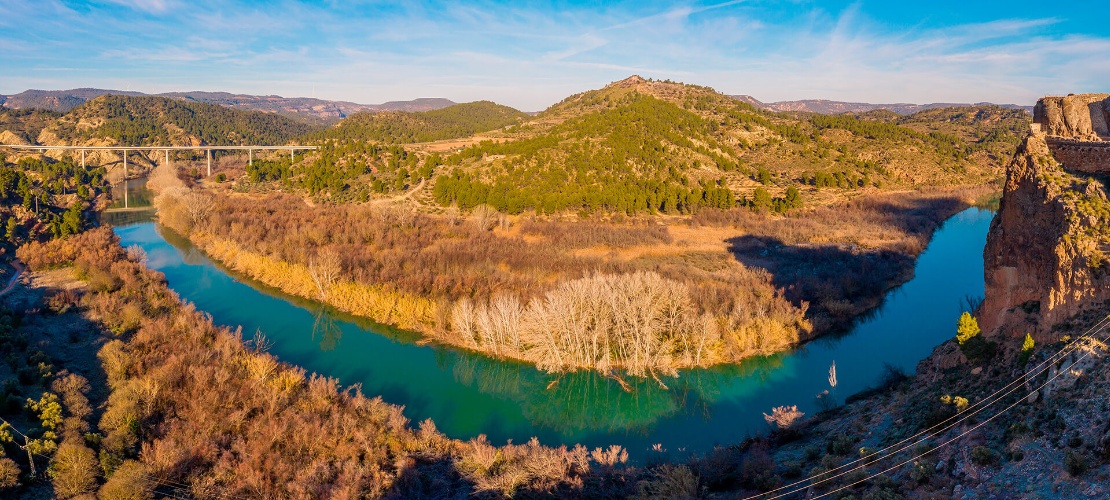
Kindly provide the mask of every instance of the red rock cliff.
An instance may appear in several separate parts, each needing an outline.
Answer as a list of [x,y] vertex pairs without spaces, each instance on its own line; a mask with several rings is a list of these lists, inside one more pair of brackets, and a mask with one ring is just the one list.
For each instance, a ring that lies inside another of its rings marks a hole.
[[1019,337],[1030,331],[1038,341],[1054,340],[1051,333],[1052,326],[1088,308],[1103,305],[1110,297],[1110,264],[1106,256],[1110,251],[1110,204],[1106,199],[1105,178],[1068,170],[1056,160],[1043,134],[1033,133],[1020,146],[1007,170],[1007,177],[1000,208],[992,222],[984,252],[986,291],[979,317],[983,330],[992,336]]

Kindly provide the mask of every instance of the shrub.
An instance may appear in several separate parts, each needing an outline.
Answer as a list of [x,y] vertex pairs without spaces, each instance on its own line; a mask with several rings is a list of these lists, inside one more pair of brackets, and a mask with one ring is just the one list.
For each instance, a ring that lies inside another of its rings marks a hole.
[[789,428],[800,419],[804,416],[803,412],[798,411],[797,405],[789,407],[784,406],[773,408],[771,415],[764,413],[764,417],[767,423],[774,426],[781,431]]
[[692,499],[697,498],[700,491],[699,479],[687,465],[677,465],[665,464],[654,471],[653,478],[639,483],[639,493],[633,498],[644,499],[667,498],[672,499]]
[[1001,456],[993,450],[985,446],[975,446],[971,452],[971,459],[973,463],[982,466],[993,466],[998,464]]
[[843,456],[852,452],[855,441],[850,436],[837,432],[829,436],[826,443],[826,451],[831,454],[839,456]]
[[1022,365],[1026,365],[1033,352],[1035,345],[1034,339],[1032,338],[1030,333],[1027,333],[1024,339],[1021,351],[1020,357],[1020,361]]
[[969,312],[963,312],[957,322],[957,330],[956,339],[961,346],[965,344],[970,339],[977,336],[981,333],[977,320]]
[[1066,450],[1064,462],[1065,468],[1074,478],[1080,476],[1088,470],[1089,466],[1085,456],[1080,452],[1073,450]]

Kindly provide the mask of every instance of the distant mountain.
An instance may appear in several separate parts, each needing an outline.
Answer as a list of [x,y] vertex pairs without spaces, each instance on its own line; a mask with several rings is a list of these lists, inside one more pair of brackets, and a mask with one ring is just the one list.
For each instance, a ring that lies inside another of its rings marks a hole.
[[212,104],[186,101],[167,97],[103,95],[92,99],[64,114],[36,109],[30,110],[5,110],[0,113],[0,130],[10,131],[17,139],[45,145],[65,144],[76,145],[175,145],[180,146],[257,144],[266,145],[282,145],[320,128],[304,122],[273,113],[233,108]]
[[994,104],[985,102],[972,104],[966,103],[940,103],[920,104],[904,103],[882,104],[847,102],[816,99],[812,100],[780,101],[781,102],[764,103],[748,95],[733,95],[729,97],[764,109],[780,112],[809,112],[821,114],[864,113],[881,109],[888,110],[902,115],[906,115],[929,109],[980,106],[998,106],[1006,108],[1021,109],[1031,113],[1033,107],[1011,104]]
[[[270,112],[296,118],[316,118],[333,121],[358,112],[400,111],[416,112],[435,110],[456,104],[451,100],[440,98],[421,98],[408,101],[392,101],[381,104],[361,104],[344,101],[333,101],[311,98],[287,98],[275,95],[261,96],[215,92],[192,91],[188,92],[172,92],[152,95],[187,101],[219,105],[240,109]],[[141,96],[150,95],[138,92],[88,88],[52,91],[44,90],[29,90],[13,95],[0,95],[0,105],[13,109],[37,108],[61,112],[66,112],[94,98],[105,95]]]
[[332,139],[345,140],[369,140],[396,144],[433,141],[471,136],[476,133],[497,129],[523,121],[530,116],[513,108],[488,101],[480,101],[471,103],[457,104],[444,108],[421,112],[394,111],[371,113],[365,112],[352,115],[334,126],[314,134],[313,138],[320,140]]

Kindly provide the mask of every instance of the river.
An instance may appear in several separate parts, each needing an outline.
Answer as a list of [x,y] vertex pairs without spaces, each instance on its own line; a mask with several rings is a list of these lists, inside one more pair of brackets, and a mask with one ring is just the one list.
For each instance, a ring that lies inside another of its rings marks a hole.
[[[210,260],[184,238],[130,211],[106,214],[124,246],[138,245],[147,252],[148,266],[165,274],[169,286],[219,324],[242,328],[245,338],[260,332],[273,344],[269,351],[282,360],[337,379],[344,385],[360,384],[362,392],[405,407],[404,414],[415,423],[429,418],[449,437],[466,439],[485,434],[495,444],[526,441],[535,435],[545,445],[582,443],[589,447],[622,444],[636,461],[648,456],[655,446],[674,457],[735,443],[769,428],[762,415],[778,405],[793,405],[810,415],[823,406],[816,396],[828,389],[833,403],[877,383],[889,365],[909,373],[934,347],[955,334],[955,319],[965,307],[965,298],[983,296],[983,249],[992,211],[972,207],[946,220],[916,264],[916,277],[888,293],[884,303],[846,334],[813,340],[793,352],[749,359],[739,365],[683,371],[663,389],[653,381],[634,381],[631,393],[624,390],[614,381],[589,373],[550,375],[522,363],[497,360],[443,346],[417,344],[420,336],[338,312],[312,301],[293,297],[231,272]],[[837,385],[830,388],[829,367],[836,361]]]

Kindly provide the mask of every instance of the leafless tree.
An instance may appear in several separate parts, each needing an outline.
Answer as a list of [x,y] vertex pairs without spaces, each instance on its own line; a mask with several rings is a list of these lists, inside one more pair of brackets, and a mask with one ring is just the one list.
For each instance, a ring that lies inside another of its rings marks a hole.
[[328,248],[321,251],[314,257],[308,260],[309,273],[314,283],[318,289],[322,300],[326,298],[329,290],[338,280],[343,269],[341,257],[338,252],[331,248]]
[[200,192],[195,191],[191,191],[180,198],[182,206],[190,223],[190,226],[194,228],[208,219],[213,210],[213,199],[209,196]]
[[488,205],[479,205],[472,210],[471,219],[475,226],[477,228],[482,231],[487,231],[493,228],[498,213],[496,209]]
[[770,415],[764,413],[764,417],[768,424],[775,425],[779,430],[784,430],[789,428],[805,415],[803,412],[798,411],[797,406],[787,406],[775,407]]

